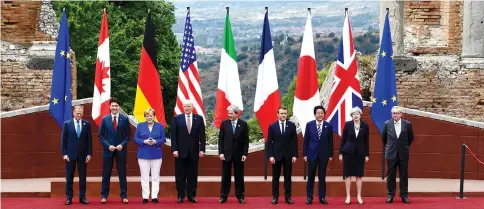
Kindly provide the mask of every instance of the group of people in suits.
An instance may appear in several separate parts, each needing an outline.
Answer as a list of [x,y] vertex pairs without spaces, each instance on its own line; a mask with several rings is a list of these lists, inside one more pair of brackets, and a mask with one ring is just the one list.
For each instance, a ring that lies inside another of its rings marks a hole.
[[[175,160],[175,178],[178,203],[183,203],[186,196],[189,202],[197,203],[196,195],[198,178],[198,159],[205,157],[205,125],[203,117],[193,113],[193,103],[188,101],[183,104],[184,113],[174,117],[171,126],[171,150]],[[249,144],[249,129],[246,121],[239,118],[240,112],[238,106],[232,105],[227,108],[228,119],[221,122],[218,143],[219,157],[222,163],[221,188],[219,203],[226,203],[231,187],[232,165],[234,168],[235,196],[240,204],[245,204],[244,163],[247,159]],[[113,164],[115,161],[119,178],[121,202],[128,204],[127,193],[126,166],[127,147],[130,137],[130,127],[128,117],[120,113],[120,101],[114,98],[110,102],[111,113],[101,119],[98,138],[103,146],[103,170],[101,196],[101,203],[106,205],[108,196]],[[287,120],[288,114],[287,108],[281,106],[277,111],[278,120],[269,126],[266,143],[267,157],[272,165],[272,204],[278,204],[280,172],[282,168],[284,179],[284,196],[286,204],[294,204],[291,198],[292,166],[298,159],[297,129],[295,124]],[[72,204],[74,171],[77,164],[79,176],[79,203],[89,204],[85,196],[87,163],[91,160],[92,152],[91,124],[83,118],[83,106],[74,106],[73,119],[64,122],[61,137],[61,149],[66,168],[66,205]],[[306,204],[312,204],[315,177],[318,170],[318,199],[320,203],[327,204],[326,195],[326,169],[333,156],[333,130],[331,125],[324,120],[325,108],[317,105],[314,109],[315,120],[308,122],[305,129],[302,156],[308,164],[307,197]],[[148,203],[150,195],[149,180],[151,172],[151,201],[158,204],[159,179],[163,156],[162,147],[166,140],[163,124],[155,121],[156,112],[150,108],[143,113],[146,121],[138,124],[133,140],[138,146],[137,158],[140,169],[143,203]],[[392,203],[395,193],[397,166],[400,173],[400,195],[404,203],[409,203],[408,194],[408,170],[409,148],[413,140],[413,132],[411,122],[402,119],[401,107],[393,107],[392,112],[392,120],[385,122],[382,135],[388,166],[387,188],[388,196],[387,203]],[[343,164],[343,175],[345,179],[347,197],[344,204],[350,204],[351,177],[356,177],[358,204],[364,204],[361,195],[364,166],[369,160],[369,126],[361,120],[362,110],[357,107],[351,110],[352,121],[345,122],[339,153],[339,159]]]

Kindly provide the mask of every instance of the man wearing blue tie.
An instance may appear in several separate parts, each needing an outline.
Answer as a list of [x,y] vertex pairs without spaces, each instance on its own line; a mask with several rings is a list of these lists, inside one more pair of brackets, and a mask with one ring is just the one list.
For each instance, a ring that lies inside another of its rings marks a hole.
[[327,163],[332,161],[333,151],[333,133],[332,125],[324,121],[325,111],[324,107],[320,106],[316,106],[313,111],[316,119],[307,123],[304,136],[303,153],[304,160],[308,162],[307,198],[306,204],[312,204],[314,183],[316,171],[318,169],[318,177],[319,181],[318,188],[319,200],[321,204],[328,204],[325,198],[326,192],[326,180],[325,182]]
[[107,198],[109,195],[110,180],[114,161],[116,161],[116,165],[119,178],[120,190],[121,192],[120,196],[124,204],[128,204],[127,193],[126,164],[127,146],[130,136],[130,126],[128,117],[120,113],[120,101],[114,98],[113,97],[110,101],[111,114],[104,116],[99,129],[99,138],[103,147],[103,171],[102,180],[101,203],[103,204],[107,203]]
[[82,120],[83,112],[83,106],[78,105],[74,107],[73,115],[74,119],[64,121],[61,138],[61,150],[64,161],[65,159],[66,173],[66,200],[65,204],[68,205],[72,204],[73,190],[73,181],[76,164],[77,164],[79,176],[79,202],[83,204],[89,204],[85,197],[86,189],[86,182],[87,164],[90,160],[92,155],[92,144],[91,127],[89,122],[85,120]]

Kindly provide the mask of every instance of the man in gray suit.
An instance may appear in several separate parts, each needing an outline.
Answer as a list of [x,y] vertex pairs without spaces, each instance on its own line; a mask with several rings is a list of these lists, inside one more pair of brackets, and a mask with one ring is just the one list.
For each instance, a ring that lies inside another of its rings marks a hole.
[[388,197],[386,203],[392,203],[396,191],[396,169],[399,168],[400,186],[400,195],[403,203],[409,203],[408,194],[408,170],[409,148],[414,138],[412,125],[409,121],[402,119],[401,107],[395,106],[391,109],[392,115],[392,119],[385,122],[382,132],[382,139],[385,146],[385,157],[387,160],[387,191]]

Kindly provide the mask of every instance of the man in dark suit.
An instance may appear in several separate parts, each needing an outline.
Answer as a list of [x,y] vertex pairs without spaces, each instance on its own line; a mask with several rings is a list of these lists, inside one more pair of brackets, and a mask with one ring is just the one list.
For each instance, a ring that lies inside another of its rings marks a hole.
[[388,170],[387,175],[387,195],[388,193],[387,203],[392,203],[396,191],[396,169],[399,168],[400,186],[400,195],[403,203],[410,203],[408,196],[408,170],[409,148],[414,138],[412,124],[408,121],[400,118],[402,115],[400,107],[394,106],[392,109],[392,119],[385,122],[382,132],[382,139],[385,146],[385,157],[387,160],[387,166]]
[[110,106],[111,114],[104,116],[101,122],[99,132],[99,137],[100,141],[103,146],[103,169],[101,199],[101,203],[103,204],[107,203],[107,199],[109,195],[109,190],[111,174],[112,172],[113,162],[116,161],[116,165],[119,178],[120,190],[121,191],[120,196],[124,204],[128,204],[127,193],[126,165],[127,147],[130,137],[130,125],[128,117],[120,113],[120,101],[114,98],[110,99]]
[[61,138],[61,149],[66,168],[66,200],[65,204],[68,205],[72,204],[73,190],[73,181],[76,164],[77,164],[79,176],[79,201],[83,204],[89,204],[85,197],[86,191],[86,182],[87,164],[90,160],[92,155],[92,144],[91,127],[89,122],[85,120],[82,120],[83,112],[83,106],[78,105],[74,107],[73,116],[75,118],[64,122]]
[[[189,202],[197,203],[196,197],[196,193],[198,177],[198,166],[199,158],[203,157],[205,153],[206,136],[205,135],[205,125],[203,117],[200,115],[192,113],[193,107],[193,102],[187,101],[183,103],[184,110],[184,114],[180,114],[174,117],[171,124],[171,150],[175,159],[175,175],[177,194],[177,202],[182,204],[186,195]],[[187,194],[184,193],[186,189]]]
[[272,204],[277,204],[279,193],[279,181],[281,169],[281,165],[283,168],[284,180],[285,202],[288,204],[292,204],[291,195],[291,188],[292,164],[295,163],[298,153],[297,132],[295,124],[287,120],[287,107],[279,107],[277,113],[279,120],[270,125],[268,131],[268,137],[266,142],[267,154],[272,165],[272,193],[273,197]]
[[239,111],[240,111],[238,107],[234,105],[230,105],[227,109],[229,119],[223,121],[220,126],[219,138],[218,143],[219,157],[222,162],[221,198],[218,203],[225,203],[230,192],[231,184],[231,168],[233,163],[234,168],[235,190],[235,195],[241,205],[245,203],[244,196],[245,189],[244,186],[244,161],[247,159],[249,143],[248,129],[247,122],[238,118]]
[[320,203],[325,204],[329,204],[325,198],[326,192],[326,180],[325,182],[327,163],[332,161],[333,151],[333,132],[332,125],[323,120],[325,115],[325,109],[321,106],[316,106],[313,111],[316,119],[307,123],[304,136],[303,151],[304,160],[308,162],[307,198],[306,204],[312,204],[314,183],[316,170],[318,170],[319,187],[318,190]]

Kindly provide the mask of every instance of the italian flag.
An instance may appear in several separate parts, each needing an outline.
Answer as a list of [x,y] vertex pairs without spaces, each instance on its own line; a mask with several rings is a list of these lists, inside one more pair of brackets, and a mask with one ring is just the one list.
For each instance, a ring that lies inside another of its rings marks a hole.
[[219,72],[218,87],[216,97],[216,102],[214,114],[214,124],[218,129],[222,121],[228,118],[227,110],[228,106],[232,105],[236,105],[240,108],[239,116],[243,109],[242,96],[240,86],[239,76],[237,63],[236,58],[236,53],[234,44],[234,40],[230,23],[228,9],[227,10],[226,19],[225,23],[223,48],[221,54],[220,68]]

